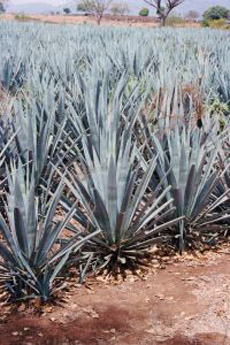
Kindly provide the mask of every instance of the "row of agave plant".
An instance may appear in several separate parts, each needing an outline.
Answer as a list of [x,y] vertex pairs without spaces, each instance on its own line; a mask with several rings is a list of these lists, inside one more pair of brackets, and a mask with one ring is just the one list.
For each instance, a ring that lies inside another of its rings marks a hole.
[[[194,38],[194,33],[178,30],[178,38],[169,30],[154,32],[154,44],[150,44],[152,37],[147,31],[81,28],[69,30],[65,27],[49,27],[49,36],[46,26],[33,25],[5,24],[0,23],[0,38],[3,48],[0,52],[0,121],[0,281],[14,299],[40,297],[45,301],[65,286],[65,277],[73,266],[77,269],[80,281],[84,280],[88,272],[114,271],[118,269],[135,268],[154,245],[173,248],[181,252],[190,248],[198,249],[228,238],[230,210],[229,141],[229,81],[227,55],[229,48],[224,34],[202,31]],[[91,44],[93,37],[96,45]],[[205,47],[206,40],[210,45]]]
[[[198,125],[196,109],[191,97],[189,109],[186,105],[188,93],[182,97],[183,88],[178,86],[157,105],[149,99],[149,92],[140,92],[139,82],[130,89],[129,76],[125,72],[114,86],[109,74],[104,72],[87,82],[78,75],[78,94],[74,101],[65,87],[61,91],[51,82],[42,101],[32,99],[19,95],[6,119],[2,116],[0,148],[1,175],[0,256],[0,279],[4,287],[17,299],[39,296],[45,301],[63,287],[63,276],[72,265],[77,266],[81,282],[88,270],[99,271],[104,268],[111,272],[118,267],[127,268],[134,267],[153,245],[172,246],[181,252],[188,248],[195,248],[214,243],[228,235],[230,212],[229,140],[228,125],[223,129],[218,119],[208,112],[202,115],[202,127]],[[146,112],[150,103],[157,117],[157,121],[150,120]],[[168,102],[166,108],[162,103]]]

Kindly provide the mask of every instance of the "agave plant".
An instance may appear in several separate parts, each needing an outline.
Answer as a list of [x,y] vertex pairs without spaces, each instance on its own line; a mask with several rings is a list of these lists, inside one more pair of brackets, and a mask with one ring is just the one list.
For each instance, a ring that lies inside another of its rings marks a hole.
[[21,61],[20,61],[16,64],[14,59],[12,57],[6,61],[2,69],[2,79],[0,79],[0,84],[4,91],[13,95],[15,95],[23,85],[26,75],[26,68],[25,64]]
[[[10,100],[10,109],[5,112],[7,117],[11,113],[13,128],[8,132],[0,125],[0,148],[1,180],[8,181],[3,190],[9,197],[5,201],[8,218],[3,221],[4,233],[9,233],[17,245],[24,261],[32,265],[30,255],[35,249],[35,245],[30,251],[22,241],[21,221],[14,220],[23,218],[24,223],[28,223],[26,214],[36,213],[38,239],[52,238],[53,228],[49,231],[43,223],[48,224],[49,205],[55,202],[56,191],[59,190],[61,175],[66,185],[59,198],[59,204],[68,214],[74,209],[72,216],[78,223],[77,230],[67,221],[66,227],[78,235],[79,228],[92,232],[101,228],[101,233],[89,242],[84,250],[97,253],[108,263],[135,258],[157,240],[167,240],[176,235],[179,239],[181,251],[187,243],[194,242],[195,236],[211,238],[228,226],[228,161],[220,168],[218,141],[222,145],[219,120],[215,119],[214,113],[218,111],[227,116],[229,105],[229,45],[224,32],[218,32],[179,30],[176,36],[172,30],[160,31],[115,29],[111,28],[102,29],[73,27],[71,31],[63,26],[49,28],[49,36],[46,27],[37,23],[20,23],[0,22],[0,87]],[[14,195],[30,196],[37,202],[35,210],[27,211],[29,206],[15,206]],[[23,275],[23,289],[29,286],[26,281],[38,290],[37,283],[22,263],[19,269],[30,275],[27,280]],[[149,119],[150,124],[144,124],[144,139],[140,120],[140,109],[147,114],[149,109],[153,118]],[[40,285],[44,270],[36,261],[35,276]],[[206,109],[203,104],[212,104],[213,118],[203,116]],[[69,240],[52,241],[52,248],[65,246]],[[1,244],[13,255],[17,255],[5,240]],[[54,253],[50,247],[47,256],[47,264]],[[7,171],[4,164],[10,165],[13,160],[13,166]],[[14,284],[15,279],[9,279],[11,289]],[[19,182],[20,171],[26,170]],[[216,96],[218,102],[210,103]],[[9,260],[5,260],[3,265],[8,265]],[[54,260],[49,268],[54,269]],[[39,240],[36,246],[43,246]],[[44,233],[40,226],[47,229]],[[148,98],[148,110],[145,104]]]
[[59,124],[57,121],[59,97],[56,96],[54,85],[52,83],[47,86],[46,93],[41,101],[37,99],[36,101],[32,99],[32,95],[27,96],[26,99],[17,100],[14,104],[14,111],[15,115],[12,120],[14,132],[18,132],[15,136],[16,151],[22,162],[26,162],[28,155],[33,162],[33,166],[35,170],[36,184],[40,183],[42,178],[46,180],[48,178],[51,167],[51,161],[54,165],[57,160],[57,153],[58,151],[59,158],[64,156],[67,150],[71,145],[68,134],[66,131],[66,119],[62,119]]
[[[94,231],[100,229],[101,233],[91,241],[95,244],[88,250],[99,252],[104,261],[111,268],[118,262],[123,263],[134,260],[153,244],[165,239],[163,233],[165,229],[170,229],[179,221],[168,217],[173,213],[173,199],[166,200],[166,196],[172,187],[164,189],[160,183],[153,192],[148,189],[152,175],[156,168],[158,157],[153,157],[144,170],[136,152],[143,151],[144,147],[138,148],[133,129],[142,105],[141,99],[134,97],[134,90],[128,98],[124,90],[127,85],[127,79],[123,76],[113,91],[109,92],[109,78],[95,80],[90,88],[82,88],[85,105],[85,111],[81,117],[76,113],[75,108],[71,108],[71,121],[77,132],[84,129],[81,139],[81,147],[74,163],[66,172],[66,183],[72,194],[79,203],[77,214],[81,214],[86,222],[87,229]],[[90,127],[85,131],[85,123]]]
[[[230,147],[229,146],[230,141],[229,140],[229,128],[228,126],[226,130],[226,134],[223,138],[222,142],[222,146],[218,154],[218,164],[222,172],[220,179],[219,179],[215,189],[214,193],[216,197],[219,197],[224,194],[229,190],[230,186],[230,182],[229,167],[230,167],[229,152]],[[230,207],[230,197],[223,206],[222,204],[220,210],[221,212],[222,210]]]
[[[54,193],[60,181],[59,175],[53,173],[53,167],[63,160],[67,163],[72,150],[76,154],[74,150],[78,138],[72,139],[68,127],[68,119],[63,108],[65,106],[59,106],[61,97],[56,90],[53,84],[49,83],[46,89],[46,95],[43,94],[43,99],[33,99],[31,94],[25,95],[25,99],[20,99],[14,102],[14,112],[12,118],[13,139],[11,141],[11,149],[13,153],[15,162],[20,161],[25,165],[29,164],[29,176],[33,174],[36,196],[44,202],[39,202],[39,213],[45,215],[46,213],[46,204],[50,193]],[[61,112],[62,118],[58,121]]]
[[71,252],[78,252],[84,243],[94,235],[78,234],[69,239],[62,240],[62,233],[76,211],[74,206],[63,216],[61,220],[57,218],[57,207],[59,204],[64,186],[63,181],[60,182],[55,192],[51,194],[47,189],[49,196],[46,206],[46,211],[45,215],[40,215],[38,211],[40,202],[45,202],[36,198],[36,189],[34,171],[30,177],[29,166],[23,166],[20,162],[16,168],[13,164],[8,174],[9,191],[7,195],[7,202],[5,208],[7,219],[0,215],[0,231],[2,235],[0,242],[0,255],[2,259],[0,262],[0,278],[4,285],[14,298],[18,299],[25,298],[32,298],[39,295],[44,301],[51,297],[62,286],[55,281],[60,273],[66,268]]
[[174,199],[175,213],[176,217],[182,216],[185,218],[179,222],[178,233],[180,251],[182,251],[186,245],[196,245],[197,238],[206,241],[211,238],[217,231],[221,231],[223,226],[223,222],[230,218],[230,209],[219,212],[219,207],[228,201],[229,188],[217,196],[214,192],[220,181],[221,175],[223,174],[218,164],[218,155],[220,151],[223,138],[222,134],[218,137],[216,131],[210,132],[208,136],[205,131],[196,127],[194,129],[190,124],[187,128],[179,123],[175,122],[174,127],[167,131],[163,136],[159,136],[147,129],[148,125],[145,121],[145,134],[149,139],[149,152],[154,152],[159,154],[158,164],[156,169],[156,173],[152,178],[152,185],[155,186],[158,179],[165,175],[168,170],[167,178],[163,182],[165,188],[172,187],[167,197]]
[[[10,129],[10,124],[5,122],[6,121],[1,120],[0,123],[0,169],[3,169],[3,166],[5,162],[9,162],[14,156],[13,144],[16,134],[17,136],[18,129],[14,135]],[[2,172],[1,174],[0,173],[1,177],[3,176]]]

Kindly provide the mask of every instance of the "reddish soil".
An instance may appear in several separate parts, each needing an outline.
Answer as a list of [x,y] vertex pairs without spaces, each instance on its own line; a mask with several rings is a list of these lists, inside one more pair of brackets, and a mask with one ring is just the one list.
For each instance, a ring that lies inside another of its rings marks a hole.
[[[1,15],[0,19],[7,20],[15,20],[28,22],[29,21],[35,21],[53,24],[75,24],[79,25],[86,24],[95,24],[96,26],[96,21],[94,17],[90,16],[54,15],[49,15],[29,14],[22,17],[15,16],[14,14],[7,13]],[[106,16],[102,19],[101,26],[111,26],[134,27],[145,27],[149,28],[154,27],[158,27],[159,25],[155,19],[150,17],[146,18],[130,16],[124,16],[123,18],[119,17],[110,16]],[[201,23],[187,22],[181,26],[198,28],[201,27]],[[179,23],[177,26],[180,27]]]
[[153,263],[147,274],[141,277],[129,275],[125,281],[111,283],[100,277],[95,280],[91,279],[86,286],[71,286],[71,291],[62,295],[67,302],[62,306],[44,307],[42,316],[37,316],[29,309],[6,314],[10,307],[2,307],[0,313],[0,345],[7,345],[104,345],[222,345],[230,345],[230,329],[229,325],[230,317],[230,250],[227,248],[218,253],[210,252],[204,256],[195,257],[187,255],[185,257],[163,258],[166,263],[159,265],[157,261]]

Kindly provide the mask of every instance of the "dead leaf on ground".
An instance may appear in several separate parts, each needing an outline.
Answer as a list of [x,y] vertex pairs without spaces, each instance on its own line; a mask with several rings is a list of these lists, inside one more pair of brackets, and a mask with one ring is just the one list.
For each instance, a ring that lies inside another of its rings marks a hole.
[[83,311],[84,312],[91,316],[92,318],[97,319],[99,318],[99,314],[92,308],[90,307],[88,308],[84,308]]
[[10,333],[14,336],[18,336],[19,334],[19,333],[15,331],[15,332]]
[[23,302],[18,308],[18,310],[17,308],[18,312],[22,312],[25,311],[26,307],[26,306]]

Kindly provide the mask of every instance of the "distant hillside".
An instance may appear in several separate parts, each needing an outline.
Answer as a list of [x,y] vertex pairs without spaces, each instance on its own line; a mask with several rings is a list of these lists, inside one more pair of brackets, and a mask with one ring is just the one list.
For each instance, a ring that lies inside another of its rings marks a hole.
[[[76,9],[76,2],[67,0],[65,5],[61,6],[54,6],[55,0],[50,0],[50,4],[46,3],[34,2],[31,0],[31,3],[22,4],[18,5],[13,4],[13,0],[8,6],[8,11],[11,12],[37,13],[47,13],[61,11],[65,7],[69,7],[74,13]],[[208,7],[216,5],[220,5],[225,6],[230,8],[230,0],[186,0],[181,6],[177,8],[177,11],[183,13],[187,12],[189,10],[195,10],[202,14]],[[139,12],[140,8],[146,6],[143,0],[122,0],[129,4],[131,9],[131,14],[136,14]],[[121,0],[114,0],[119,2]]]
[[[51,4],[39,2],[23,3],[19,5],[16,5],[12,3],[9,3],[7,10],[8,12],[19,13],[32,13],[45,14],[53,12],[59,12],[63,10],[63,8],[67,7],[71,9],[74,12],[76,9],[76,2],[70,1],[65,3],[67,4],[61,6],[56,6]],[[51,3],[53,2],[52,0]]]

